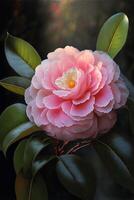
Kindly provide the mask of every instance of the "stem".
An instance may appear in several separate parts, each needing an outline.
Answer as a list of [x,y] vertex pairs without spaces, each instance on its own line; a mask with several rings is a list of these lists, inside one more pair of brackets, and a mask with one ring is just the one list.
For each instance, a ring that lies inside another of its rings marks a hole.
[[73,153],[74,153],[79,150],[85,147],[90,145],[91,143],[91,141],[87,141],[89,142],[82,142],[83,144],[82,146],[81,143],[80,143],[76,145],[67,152],[68,154]]
[[80,147],[80,144],[78,144],[76,145],[67,152],[67,154],[69,154],[73,152],[74,152],[75,149]]
[[92,143],[88,143],[88,144],[83,145],[76,149],[75,150],[74,152],[76,152],[76,151],[81,149],[85,147],[90,145]]
[[71,141],[66,141],[61,144],[61,142],[57,140],[55,140],[54,143],[55,143],[54,150],[56,155],[58,156],[64,154],[65,152],[68,154],[74,153],[79,150],[85,147],[90,145],[91,144],[91,140],[81,141],[74,146],[69,150],[66,152],[65,148],[66,146],[67,148],[67,146],[70,142]]
[[60,146],[59,151],[63,151],[64,147],[69,143],[69,141],[65,141],[61,147]]
[[54,140],[54,151],[57,156],[59,154],[58,149],[59,141],[58,140]]

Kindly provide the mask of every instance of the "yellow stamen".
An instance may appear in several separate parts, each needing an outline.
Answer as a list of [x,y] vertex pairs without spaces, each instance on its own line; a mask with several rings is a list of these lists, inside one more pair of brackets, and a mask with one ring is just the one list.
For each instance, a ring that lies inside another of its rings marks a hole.
[[75,81],[74,80],[70,80],[68,84],[69,88],[74,88],[75,86]]

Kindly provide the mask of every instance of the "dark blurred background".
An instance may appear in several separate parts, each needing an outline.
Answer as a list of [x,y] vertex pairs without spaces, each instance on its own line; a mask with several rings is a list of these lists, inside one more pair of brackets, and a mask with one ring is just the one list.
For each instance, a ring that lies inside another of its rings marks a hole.
[[[0,79],[11,75],[15,75],[15,73],[9,66],[5,58],[4,51],[4,36],[7,31],[14,35],[25,39],[33,45],[39,53],[43,60],[45,59],[48,52],[52,51],[58,47],[63,47],[66,45],[71,45],[81,49],[91,49],[95,50],[96,41],[97,35],[101,26],[108,17],[118,12],[124,12],[128,15],[130,22],[129,34],[126,45],[116,59],[116,62],[120,65],[122,70],[129,79],[133,82],[134,74],[134,35],[134,1],[132,0],[59,0],[0,0]],[[15,199],[14,194],[14,180],[15,176],[11,159],[13,150],[11,149],[8,154],[9,154],[7,160],[0,152],[0,200],[11,200]],[[5,107],[15,102],[24,101],[18,96],[10,93],[1,88],[0,89],[0,111],[3,111]]]

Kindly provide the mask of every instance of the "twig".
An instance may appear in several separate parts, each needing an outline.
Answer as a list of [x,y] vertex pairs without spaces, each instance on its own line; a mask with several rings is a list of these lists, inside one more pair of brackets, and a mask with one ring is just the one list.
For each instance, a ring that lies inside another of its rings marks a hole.
[[70,141],[65,141],[61,147],[59,149],[58,147],[59,151],[62,151],[64,148],[69,142]]
[[[67,152],[67,154],[74,153],[79,150],[85,147],[90,145],[91,143],[91,141],[86,142],[88,141],[84,142],[84,141],[76,145]],[[84,143],[82,146],[81,143]]]

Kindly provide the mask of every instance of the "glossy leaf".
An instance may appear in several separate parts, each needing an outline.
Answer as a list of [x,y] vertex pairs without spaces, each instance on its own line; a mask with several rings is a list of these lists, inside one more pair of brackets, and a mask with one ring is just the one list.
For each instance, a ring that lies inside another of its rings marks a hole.
[[102,51],[106,52],[107,53],[113,58],[115,57],[125,44],[128,32],[128,28],[129,24],[127,16],[123,13],[119,13],[114,15],[107,20],[102,27],[98,36],[97,42],[97,46],[96,49]]
[[104,164],[98,155],[95,150],[92,146],[84,148],[78,153],[80,153],[82,157],[82,159],[86,160],[87,164],[87,165],[92,166],[95,172],[96,178],[96,188],[95,197],[92,199],[90,200],[130,200],[130,199],[132,200],[134,196],[131,192],[126,189],[122,187],[113,179],[113,174],[112,176],[109,172],[109,168],[107,171],[107,169],[104,165]]
[[0,116],[0,147],[2,147],[2,145],[3,141],[6,136],[10,131],[18,126],[23,123],[27,122],[28,120],[28,118],[27,118],[25,110],[26,110],[26,106],[24,104],[18,103],[16,104],[14,104],[8,107],[4,110]]
[[37,174],[35,177],[30,180],[25,178],[21,175],[19,175],[16,177],[16,181],[15,186],[16,196],[17,200],[48,200],[48,195],[46,186],[45,182],[40,174]]
[[29,87],[30,83],[30,80],[26,78],[17,76],[13,76],[0,80],[0,85],[6,89],[12,92],[20,95],[24,95],[25,89]]
[[14,154],[14,166],[16,174],[19,174],[22,170],[23,172],[24,162],[24,154],[25,148],[27,141],[28,140],[24,140],[20,142],[17,147]]
[[35,159],[32,165],[32,176],[35,176],[37,173],[38,172],[47,164],[53,160],[56,159],[56,156],[49,155],[47,156],[42,155],[42,156],[36,158],[36,161]]
[[48,137],[42,137],[44,136],[40,137],[39,136],[37,137],[32,137],[28,139],[25,149],[24,156],[24,174],[29,174],[27,175],[31,176],[31,173],[32,165],[37,156],[37,154],[38,156],[40,152],[51,144],[51,143]]
[[103,137],[103,139],[97,141],[94,146],[98,154],[103,161],[107,168],[115,179],[117,183],[128,189],[132,192],[134,192],[134,156],[133,158],[134,152],[134,148],[132,142],[127,137],[116,132],[112,132],[110,135]]
[[94,192],[95,188],[95,177],[92,175],[94,175],[93,170],[92,171],[81,158],[75,155],[64,155],[60,157],[59,156],[59,160],[57,164],[57,174],[60,181],[65,188],[72,194],[84,200],[92,199],[93,197]]
[[40,129],[37,126],[30,122],[26,122],[22,124],[13,129],[8,133],[4,139],[2,147],[3,152],[4,150],[5,155],[8,149],[11,145],[12,144],[21,139],[26,137],[30,135],[34,132],[38,131]]
[[30,78],[32,77],[34,73],[34,69],[41,63],[41,61],[40,57],[34,48],[27,42],[19,38],[13,36],[9,34],[7,34],[7,37],[5,43],[5,51],[6,57],[10,66],[20,75],[25,77]]

